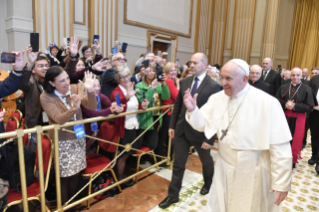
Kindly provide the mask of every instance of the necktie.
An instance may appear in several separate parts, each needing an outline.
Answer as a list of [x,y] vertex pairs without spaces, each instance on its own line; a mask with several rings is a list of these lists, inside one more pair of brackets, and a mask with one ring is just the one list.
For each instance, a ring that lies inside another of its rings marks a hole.
[[267,75],[267,72],[269,71],[264,71],[264,75],[263,77],[264,81]]
[[195,81],[195,82],[193,86],[191,92],[191,94],[193,97],[196,92],[198,85],[198,80],[199,80],[196,76]]

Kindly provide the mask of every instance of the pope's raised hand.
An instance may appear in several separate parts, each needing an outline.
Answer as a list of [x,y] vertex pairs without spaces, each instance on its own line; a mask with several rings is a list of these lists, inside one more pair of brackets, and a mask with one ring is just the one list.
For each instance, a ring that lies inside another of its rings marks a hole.
[[192,112],[195,108],[197,103],[196,102],[198,93],[197,95],[197,93],[193,96],[195,97],[192,97],[190,92],[188,88],[185,92],[184,97],[184,103],[188,111],[188,112]]

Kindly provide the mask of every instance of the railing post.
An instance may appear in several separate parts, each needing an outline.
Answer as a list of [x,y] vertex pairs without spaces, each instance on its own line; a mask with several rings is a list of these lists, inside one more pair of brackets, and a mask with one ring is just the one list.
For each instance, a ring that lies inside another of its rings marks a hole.
[[43,131],[42,127],[40,126],[36,126],[37,138],[37,147],[38,161],[39,175],[40,191],[40,195],[41,211],[44,212],[45,212],[46,208],[45,196],[44,179],[43,161],[43,155],[42,142],[42,138],[41,134]]
[[58,137],[60,126],[56,124],[55,126],[54,124],[54,146],[55,156],[54,154],[55,160],[55,166],[56,188],[57,206],[57,210],[58,212],[62,211],[62,207],[61,192],[60,174],[59,161],[59,135]]
[[25,167],[24,152],[23,139],[24,133],[22,129],[17,129],[16,132],[17,132],[18,142],[18,149],[19,161],[20,173],[21,187],[23,202],[23,208],[24,212],[28,212],[29,211],[27,195],[27,189],[26,178]]

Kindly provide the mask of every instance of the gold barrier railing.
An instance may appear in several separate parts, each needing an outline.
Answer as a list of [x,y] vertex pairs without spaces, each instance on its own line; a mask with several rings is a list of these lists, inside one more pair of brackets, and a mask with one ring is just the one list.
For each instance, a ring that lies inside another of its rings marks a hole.
[[[111,166],[112,163],[126,151],[133,150],[143,152],[142,150],[132,148],[132,144],[142,136],[149,129],[165,115],[169,111],[173,109],[173,105],[167,105],[165,106],[149,108],[145,110],[140,110],[123,113],[116,115],[110,115],[106,117],[98,117],[75,121],[66,123],[62,125],[37,126],[38,127],[27,129],[17,129],[16,131],[3,133],[0,134],[0,139],[17,136],[18,140],[19,164],[25,164],[23,146],[23,138],[24,134],[37,133],[37,141],[41,141],[41,133],[44,131],[54,130],[54,152],[54,157],[56,185],[57,209],[54,211],[60,212],[71,208],[85,201],[119,185],[128,180],[131,179],[140,174],[147,171],[152,168],[166,162],[169,166],[171,147],[171,139],[169,139],[168,150],[167,157],[156,155],[155,156],[163,159],[163,160],[128,177],[109,186],[71,203],[70,202],[94,180],[104,170]],[[112,120],[112,119],[129,115],[143,113],[163,109],[168,109],[163,113],[146,129],[130,144],[122,145],[118,143],[114,143],[106,140],[86,135],[86,137],[118,146],[124,147],[124,150],[120,153],[102,170],[97,174],[63,206],[62,207],[61,194],[60,172],[59,159],[59,139],[58,132],[61,128],[64,132],[75,133],[64,128],[80,124],[102,121]],[[37,142],[38,155],[39,175],[40,193],[41,211],[46,212],[45,193],[44,184],[43,163],[42,142]],[[28,212],[28,202],[26,182],[25,167],[24,165],[20,165],[21,186],[23,207],[24,212]],[[0,146],[0,148],[8,143],[6,142]]]

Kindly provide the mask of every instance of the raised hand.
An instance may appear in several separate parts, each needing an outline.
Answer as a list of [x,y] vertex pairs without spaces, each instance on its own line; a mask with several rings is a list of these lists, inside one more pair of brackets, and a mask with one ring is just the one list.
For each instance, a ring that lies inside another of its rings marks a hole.
[[132,82],[129,82],[127,88],[126,87],[127,91],[126,99],[128,100],[137,93],[139,89],[134,90],[134,84],[136,83]]
[[109,62],[108,61],[108,60],[101,61],[104,59],[101,60],[93,65],[92,68],[93,70],[100,71],[105,71],[107,70],[103,68],[106,67]]
[[91,46],[96,52],[96,53],[100,55],[100,51],[101,53],[100,49],[100,45],[98,41],[94,41],[96,42]]
[[[86,72],[85,73],[85,80],[84,87],[88,92],[92,92],[94,91],[93,87],[94,89],[94,81],[96,78],[96,74],[95,76],[92,72],[88,71]],[[81,81],[79,80],[79,82],[83,82]]]
[[75,36],[73,37],[71,37],[70,40],[68,48],[70,49],[70,53],[72,57],[75,57],[78,53],[78,47],[79,41],[77,37]]
[[5,111],[1,111],[0,114],[0,122],[3,122],[5,114]]
[[196,104],[197,96],[198,94],[196,93],[193,98],[191,95],[189,90],[188,88],[185,92],[184,99],[184,103],[188,111],[188,112],[192,112],[195,108],[197,103]]
[[66,45],[65,43],[61,43],[61,45],[60,49],[65,50],[63,49],[67,46]]
[[70,98],[71,98],[72,107],[75,109],[79,109],[80,108],[81,100],[80,96],[76,94],[71,94]]
[[156,89],[156,88],[158,84],[158,80],[156,79],[155,78],[152,82],[151,87],[153,90]]
[[17,71],[22,71],[24,66],[24,60],[23,62],[24,55],[24,51],[20,52],[22,53],[18,52],[14,52],[12,53],[16,55],[15,58],[15,63],[12,64],[13,67],[14,65],[14,70]]
[[32,65],[33,67],[33,63],[34,64],[39,53],[39,51],[37,52],[32,52],[32,48],[30,44],[29,44],[27,48],[26,46],[26,50],[28,59],[28,63]]

